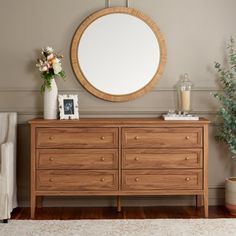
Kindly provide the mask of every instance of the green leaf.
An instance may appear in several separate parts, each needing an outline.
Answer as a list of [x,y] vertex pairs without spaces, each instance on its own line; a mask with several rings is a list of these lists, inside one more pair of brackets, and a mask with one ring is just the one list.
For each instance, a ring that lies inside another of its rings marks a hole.
[[219,127],[216,137],[217,140],[224,143],[228,146],[228,150],[235,155],[236,153],[236,53],[234,47],[234,39],[231,37],[230,41],[227,47],[228,55],[228,64],[227,69],[223,67],[219,62],[215,62],[215,68],[218,75],[218,81],[222,88],[222,92],[218,92],[213,94],[213,95],[219,102],[221,106],[218,112],[218,116],[222,122]]

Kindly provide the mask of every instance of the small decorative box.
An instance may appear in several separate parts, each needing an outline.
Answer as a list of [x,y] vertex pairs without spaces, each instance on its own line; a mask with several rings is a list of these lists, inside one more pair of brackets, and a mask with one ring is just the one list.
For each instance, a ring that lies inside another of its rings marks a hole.
[[199,117],[194,115],[188,114],[164,114],[163,116],[164,120],[199,120]]

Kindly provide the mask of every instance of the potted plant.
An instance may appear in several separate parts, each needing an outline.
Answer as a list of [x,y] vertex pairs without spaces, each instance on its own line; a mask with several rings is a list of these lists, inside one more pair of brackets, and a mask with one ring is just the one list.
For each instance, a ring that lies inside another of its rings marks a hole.
[[61,60],[64,56],[54,53],[54,49],[50,47],[46,47],[41,50],[41,54],[40,58],[37,59],[37,63],[36,66],[39,69],[43,83],[41,87],[41,91],[44,95],[44,119],[56,119],[57,117],[57,101],[58,91],[57,86],[55,80],[55,78],[60,78],[64,79],[65,77],[65,73],[62,69]]
[[[214,96],[219,102],[221,106],[219,107],[218,115],[222,121],[219,126],[217,135],[216,137],[218,141],[222,142],[227,145],[229,151],[232,157],[233,161],[236,161],[236,53],[234,47],[234,40],[232,37],[227,47],[227,66],[224,66],[217,62],[215,62],[215,67],[217,71],[218,77],[219,82],[222,88],[220,92],[215,93]],[[225,186],[225,200],[226,206],[233,215],[236,215],[236,177],[231,177],[226,179]]]

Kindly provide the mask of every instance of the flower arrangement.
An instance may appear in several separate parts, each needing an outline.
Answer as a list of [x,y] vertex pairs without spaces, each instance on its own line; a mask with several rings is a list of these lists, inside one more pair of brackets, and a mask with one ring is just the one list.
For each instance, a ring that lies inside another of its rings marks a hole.
[[46,88],[50,90],[51,88],[51,80],[57,77],[64,79],[66,77],[65,73],[62,69],[61,60],[63,57],[63,55],[59,55],[55,53],[54,54],[54,49],[51,47],[45,47],[47,48],[42,48],[41,55],[41,57],[37,59],[37,62],[36,66],[39,70],[41,74],[41,77],[44,81],[41,87],[41,93],[45,92]]
[[216,139],[226,144],[234,159],[235,159],[236,155],[236,52],[234,48],[234,40],[235,39],[231,38],[228,47],[227,45],[228,53],[228,61],[227,59],[228,64],[226,67],[222,66],[219,62],[215,62],[215,67],[217,71],[220,84],[223,90],[214,94],[214,97],[220,102],[221,106],[218,112],[218,116],[221,118],[222,122],[219,127],[217,137],[216,135]]

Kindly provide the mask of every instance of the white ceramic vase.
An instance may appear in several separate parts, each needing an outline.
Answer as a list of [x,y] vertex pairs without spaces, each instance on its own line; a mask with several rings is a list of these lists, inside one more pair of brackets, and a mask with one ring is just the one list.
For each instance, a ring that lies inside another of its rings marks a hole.
[[58,107],[57,109],[58,105],[57,101],[58,95],[58,89],[54,78],[53,80],[52,78],[51,83],[51,89],[46,88],[44,94],[44,119],[57,119],[57,117],[58,111],[57,113]]

